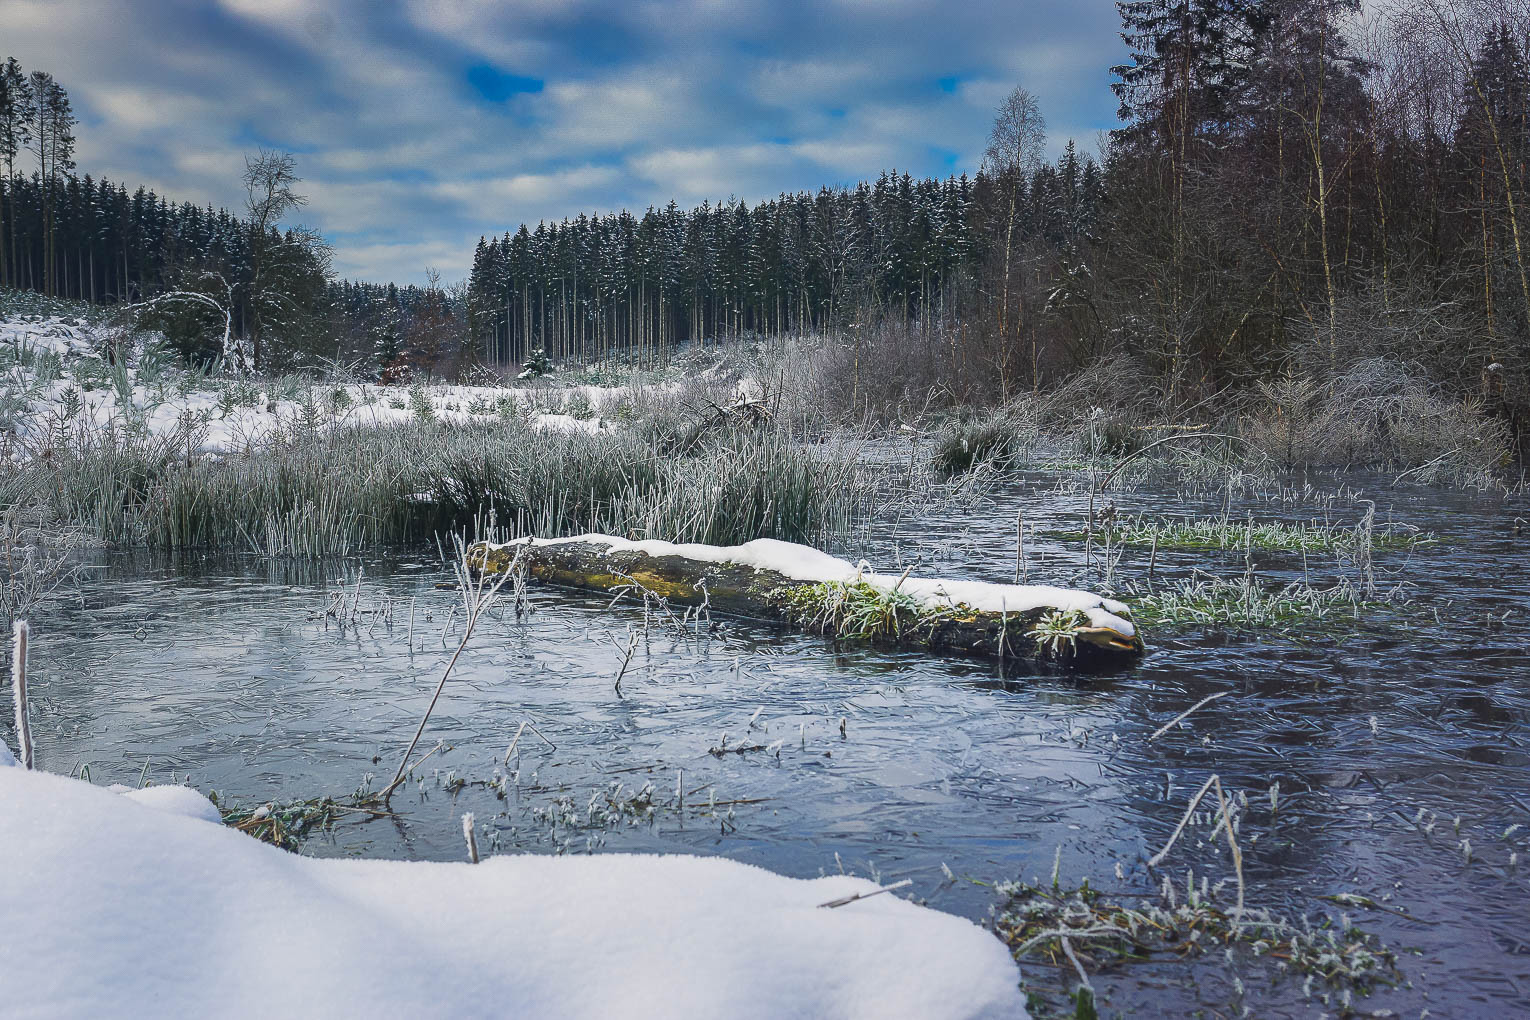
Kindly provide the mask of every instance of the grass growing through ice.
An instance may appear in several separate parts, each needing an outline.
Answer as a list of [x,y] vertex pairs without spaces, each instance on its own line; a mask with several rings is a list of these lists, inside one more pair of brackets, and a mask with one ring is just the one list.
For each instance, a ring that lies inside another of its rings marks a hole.
[[1355,993],[1366,994],[1376,987],[1400,982],[1395,953],[1342,916],[1337,924],[1327,917],[1314,924],[1306,920],[1299,924],[1263,909],[1245,908],[1240,914],[1219,896],[1225,884],[1197,886],[1192,872],[1181,891],[1168,876],[1157,893],[1134,897],[1131,905],[1107,898],[1085,883],[1075,889],[1004,882],[998,889],[1007,900],[994,925],[1019,960],[1043,960],[1058,966],[1071,966],[1063,942],[1094,970],[1165,956],[1185,958],[1212,952],[1232,952],[1234,947],[1308,980],[1307,991],[1319,980],[1346,1005]]
[[[1145,517],[1126,517],[1108,525],[1112,541],[1118,544],[1165,549],[1198,550],[1233,550],[1250,549],[1308,552],[1344,552],[1366,543],[1373,549],[1410,548],[1436,541],[1434,536],[1406,526],[1382,526],[1362,529],[1313,521],[1293,524],[1276,521],[1256,522],[1252,519],[1240,520],[1221,516],[1189,519],[1152,519]],[[1083,531],[1054,532],[1052,537],[1081,542],[1087,537]]]
[[1132,595],[1133,616],[1140,625],[1148,627],[1167,625],[1234,626],[1277,628],[1328,621],[1345,616],[1356,619],[1364,612],[1394,607],[1398,600],[1395,596],[1384,599],[1366,595],[1360,588],[1345,579],[1328,588],[1318,588],[1297,581],[1278,588],[1263,585],[1248,575],[1231,580],[1203,575],[1195,578],[1177,580],[1165,588]]
[[195,455],[200,442],[195,421],[161,435],[114,425],[64,428],[0,483],[0,506],[27,506],[53,522],[79,526],[111,543],[169,549],[228,547],[269,554],[319,557],[430,537],[492,516],[522,532],[547,536],[592,531],[722,545],[765,537],[812,543],[848,527],[870,502],[866,476],[851,460],[793,444],[778,433],[725,435],[685,456],[660,456],[640,438],[620,431],[592,435],[538,430],[522,420],[469,423],[418,421],[393,426],[291,430],[255,451],[211,460]]
[[329,797],[264,804],[252,807],[221,805],[215,792],[209,795],[222,814],[224,824],[237,829],[259,840],[292,852],[298,852],[305,838],[314,831],[327,829],[343,815],[356,811],[374,814],[387,814],[367,807],[361,798],[354,798],[352,803],[344,803]]
[[[995,929],[1019,960],[1042,960],[1077,974],[1080,986],[1071,996],[1076,1020],[1098,1018],[1090,972],[1167,956],[1185,959],[1218,952],[1234,967],[1252,958],[1272,960],[1277,973],[1304,977],[1304,996],[1311,997],[1319,980],[1322,1004],[1339,1006],[1341,1015],[1351,1015],[1353,996],[1402,980],[1393,952],[1341,914],[1336,925],[1331,917],[1290,919],[1248,904],[1241,833],[1251,805],[1245,791],[1228,797],[1217,774],[1212,774],[1189,800],[1182,818],[1161,850],[1145,863],[1157,888],[1108,900],[1085,880],[1077,888],[1064,888],[1059,880],[1063,848],[1057,848],[1049,886],[1006,881],[996,888],[1006,900],[995,916]],[[1164,864],[1186,829],[1199,832],[1197,846],[1220,852],[1224,837],[1234,873],[1214,883],[1188,868],[1182,892],[1173,877],[1153,870]],[[1231,980],[1244,1017],[1250,1015],[1243,978],[1234,972]],[[1366,897],[1342,895],[1328,898],[1344,904],[1373,905]],[[1271,818],[1276,811],[1279,785],[1270,786]],[[1215,810],[1198,810],[1211,792],[1215,794]],[[1125,873],[1118,863],[1115,877],[1125,882]],[[1033,1005],[1044,1005],[1032,991]]]

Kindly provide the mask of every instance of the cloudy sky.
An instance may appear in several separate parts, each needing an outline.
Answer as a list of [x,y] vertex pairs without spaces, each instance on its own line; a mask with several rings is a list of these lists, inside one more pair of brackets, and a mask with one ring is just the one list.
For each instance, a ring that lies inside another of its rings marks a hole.
[[1071,136],[1089,151],[1115,120],[1106,69],[1123,55],[1111,0],[693,0],[596,3],[579,0],[399,0],[390,3],[337,0],[4,0],[0,8],[0,56],[15,55],[27,70],[50,70],[68,89],[80,119],[78,157],[81,172],[149,186],[175,199],[238,207],[243,156],[265,145],[294,152],[310,203],[299,219],[322,230],[336,247],[338,271],[355,279],[418,281],[432,265],[448,280],[465,277],[478,236],[584,212],[734,197],[752,201],[788,191],[874,178],[884,168],[939,175],[976,169],[996,103],[1018,83],[1038,95],[1056,150]]

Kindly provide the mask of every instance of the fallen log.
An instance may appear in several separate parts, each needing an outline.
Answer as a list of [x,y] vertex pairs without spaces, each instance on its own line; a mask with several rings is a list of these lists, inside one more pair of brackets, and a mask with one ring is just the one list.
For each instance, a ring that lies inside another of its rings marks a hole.
[[763,538],[735,547],[630,540],[604,535],[591,534],[552,540],[522,539],[502,544],[478,543],[468,549],[468,563],[479,570],[504,571],[518,560],[531,576],[556,586],[606,592],[623,592],[663,603],[799,627],[842,640],[1014,661],[1031,658],[1098,667],[1116,665],[1141,656],[1144,646],[1126,605],[1091,593],[1049,586],[1000,584],[884,575],[805,546]]

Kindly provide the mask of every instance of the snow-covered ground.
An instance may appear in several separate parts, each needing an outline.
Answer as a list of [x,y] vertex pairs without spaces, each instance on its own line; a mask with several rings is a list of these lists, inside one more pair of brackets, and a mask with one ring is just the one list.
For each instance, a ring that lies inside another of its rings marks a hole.
[[213,821],[217,812],[200,794],[183,787],[154,787],[121,795],[77,780],[10,767],[10,752],[0,753],[0,1014],[11,1017],[177,1017],[301,1015],[390,1017],[715,1018],[1024,1018],[1016,968],[1001,941],[967,921],[915,905],[888,893],[829,909],[822,903],[877,889],[870,881],[841,876],[799,881],[719,858],[631,855],[493,857],[473,864],[306,858],[281,851]]
[[610,426],[618,405],[632,396],[630,388],[621,386],[475,386],[453,385],[382,386],[374,384],[244,380],[203,378],[163,362],[148,370],[143,357],[118,372],[101,356],[108,338],[85,320],[50,316],[15,316],[0,319],[0,390],[25,406],[11,409],[20,432],[39,434],[61,413],[70,420],[140,424],[156,435],[181,430],[197,438],[200,452],[216,454],[258,446],[275,433],[299,425],[326,427],[345,424],[382,425],[429,417],[449,421],[488,420],[520,416],[537,428],[595,433]]

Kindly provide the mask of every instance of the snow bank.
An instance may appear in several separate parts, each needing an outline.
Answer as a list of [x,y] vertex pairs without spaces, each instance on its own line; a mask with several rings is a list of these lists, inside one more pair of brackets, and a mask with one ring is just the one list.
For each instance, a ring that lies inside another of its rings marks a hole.
[[[1040,608],[1080,611],[1097,627],[1108,627],[1129,638],[1136,633],[1125,604],[1088,592],[1043,585],[1010,585],[985,582],[919,578],[880,574],[807,546],[770,539],[757,539],[742,545],[725,547],[700,544],[677,544],[656,540],[633,541],[603,534],[586,534],[563,539],[535,540],[537,545],[588,543],[607,546],[607,552],[634,551],[656,557],[677,556],[705,562],[730,563],[774,571],[792,579],[810,583],[860,581],[909,594],[931,608],[950,608],[961,605],[980,612],[1025,612]],[[526,539],[522,539],[506,544],[512,546]]]
[[113,785],[107,789],[128,799],[166,813],[210,822],[222,825],[222,817],[216,806],[198,791],[184,785],[158,785],[135,789],[119,785]]
[[827,910],[817,904],[875,887],[865,880],[842,877],[798,881],[723,859],[682,856],[493,857],[478,865],[305,858],[285,853],[206,819],[211,805],[187,788],[155,787],[121,796],[76,780],[14,768],[0,770],[0,1012],[17,1017],[270,1015],[273,1010],[332,1016],[716,1017],[1024,1018],[1016,971],[1003,944],[971,923],[885,895]]

